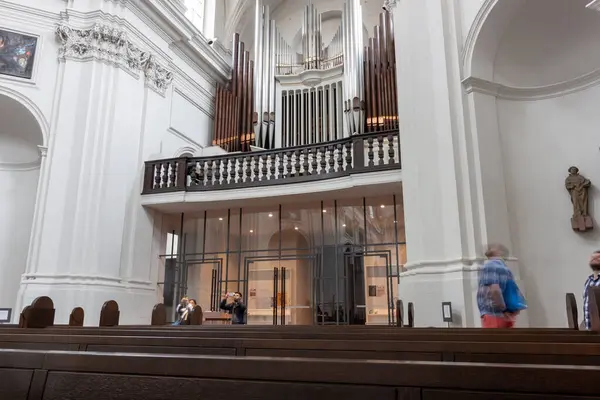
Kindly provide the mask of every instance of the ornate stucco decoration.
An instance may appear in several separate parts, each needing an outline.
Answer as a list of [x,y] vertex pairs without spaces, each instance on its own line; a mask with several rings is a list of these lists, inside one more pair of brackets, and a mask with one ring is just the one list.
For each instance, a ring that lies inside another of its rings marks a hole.
[[56,29],[56,35],[62,45],[59,50],[59,59],[64,60],[69,59],[73,60],[86,61],[96,60],[111,64],[117,67],[122,68],[137,77],[142,72],[145,77],[146,85],[159,93],[163,95],[173,80],[173,73],[160,63],[155,56],[148,52],[143,50],[128,40],[127,33],[117,28],[101,24],[96,24],[90,28],[82,29],[76,29],[61,23]]
[[172,72],[168,70],[164,67],[156,60],[154,56],[150,56],[146,63],[144,65],[144,72],[146,80],[146,84],[153,89],[160,93],[164,93],[173,80],[174,76]]
[[397,5],[397,0],[385,0],[383,6],[384,9],[389,12],[393,12],[393,10]]

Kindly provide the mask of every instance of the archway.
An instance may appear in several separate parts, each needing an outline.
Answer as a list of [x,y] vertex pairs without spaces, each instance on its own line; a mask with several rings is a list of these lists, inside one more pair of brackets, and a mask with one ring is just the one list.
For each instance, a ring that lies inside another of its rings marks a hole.
[[[12,308],[16,306],[21,275],[25,273],[40,171],[40,147],[45,144],[43,131],[35,115],[23,104],[12,97],[0,93],[0,120],[2,124],[0,128],[0,222],[0,291],[0,308]],[[13,311],[13,316],[19,314]]]
[[[485,218],[481,228],[488,241],[499,241],[509,244],[519,261],[515,269],[523,280],[529,303],[531,325],[536,327],[567,326],[564,316],[553,311],[561,307],[565,292],[579,292],[583,277],[588,274],[586,258],[595,248],[600,236],[593,232],[585,236],[574,234],[570,228],[571,206],[563,184],[569,165],[577,165],[584,175],[594,181],[600,179],[597,170],[597,127],[600,122],[595,106],[600,98],[600,50],[596,45],[600,29],[600,15],[586,8],[588,0],[544,0],[510,1],[490,0],[485,3],[467,39],[464,61],[465,81],[467,92],[471,137],[475,138],[472,154],[478,154],[473,170],[479,172]],[[559,250],[552,252],[551,261],[542,255],[549,250],[549,243],[557,244]],[[596,199],[590,202],[590,211],[600,210],[600,202]]]
[[284,229],[273,234],[269,241],[268,250],[277,251],[281,248],[281,260],[276,261],[280,280],[277,291],[276,299],[278,306],[285,305],[280,311],[284,316],[285,323],[295,325],[310,325],[314,323],[313,287],[314,283],[314,260],[308,257],[310,253],[308,240],[300,230],[294,229]]

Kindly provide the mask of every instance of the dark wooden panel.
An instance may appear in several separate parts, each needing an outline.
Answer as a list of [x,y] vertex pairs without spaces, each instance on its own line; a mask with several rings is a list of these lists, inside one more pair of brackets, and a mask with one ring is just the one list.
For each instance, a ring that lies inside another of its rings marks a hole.
[[434,390],[424,389],[422,400],[505,400],[592,400],[599,399],[600,397],[577,396],[542,394],[529,394],[507,393],[483,392],[454,391],[448,390]]
[[67,343],[55,343],[47,341],[48,342],[18,342],[0,342],[0,348],[7,349],[39,350],[75,351],[78,350],[78,345],[75,345]]
[[454,356],[454,362],[474,362],[497,363],[548,364],[565,365],[565,364],[574,365],[600,365],[600,355],[581,355],[559,354],[515,354],[499,353],[495,354],[491,353],[484,354],[470,353],[456,353]]
[[399,387],[401,388],[397,388],[397,400],[422,400],[422,396],[421,389],[419,388],[403,387]]
[[42,400],[48,371],[42,370],[36,369],[38,370],[34,370],[32,379],[27,400]]
[[33,374],[33,370],[28,370],[24,369],[20,370],[14,369],[8,369],[0,368],[0,399],[13,400],[27,400],[29,389]]
[[279,357],[321,358],[363,359],[382,360],[403,360],[426,361],[442,361],[441,353],[400,352],[382,351],[351,351],[335,350],[283,349],[270,349],[246,348],[246,356]]
[[[76,399],[97,400],[160,400],[185,399],[220,400],[224,399],[299,400],[330,400],[334,399],[355,400],[375,399],[380,400],[396,400],[395,388],[369,387],[364,386],[299,383],[285,383],[185,378],[158,376],[148,376],[75,373],[63,372],[49,372],[43,400],[72,400]],[[235,369],[236,365],[232,363],[230,368]]]
[[160,353],[165,354],[184,354],[207,355],[216,355],[235,356],[236,354],[235,348],[220,348],[198,347],[182,347],[160,346],[142,346],[120,345],[87,345],[87,352],[115,352],[138,353],[151,353],[156,354]]

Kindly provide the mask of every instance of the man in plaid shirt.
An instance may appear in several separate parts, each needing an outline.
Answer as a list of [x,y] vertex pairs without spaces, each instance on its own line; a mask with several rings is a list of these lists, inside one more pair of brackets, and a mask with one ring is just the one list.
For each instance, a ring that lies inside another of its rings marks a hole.
[[589,296],[588,291],[589,287],[596,287],[600,286],[600,250],[596,250],[591,256],[589,264],[593,272],[587,279],[584,286],[583,302],[584,322],[586,329],[591,329],[591,323],[589,311]]
[[509,255],[508,249],[504,246],[499,244],[489,245],[485,255],[489,259],[484,265],[480,273],[477,297],[478,305],[482,320],[482,328],[513,328],[517,313],[506,313],[506,305],[502,293],[505,291],[508,280],[514,280],[513,274],[509,269],[504,261]]

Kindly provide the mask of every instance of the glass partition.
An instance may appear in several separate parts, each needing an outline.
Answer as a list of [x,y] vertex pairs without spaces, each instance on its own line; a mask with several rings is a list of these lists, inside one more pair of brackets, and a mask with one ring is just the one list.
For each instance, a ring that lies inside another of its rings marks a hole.
[[394,324],[398,284],[405,255],[402,206],[394,196],[384,196],[335,200],[254,208],[216,210],[173,216],[170,221],[180,220],[177,236],[177,251],[163,256],[166,265],[171,263],[175,273],[171,274],[169,284],[176,289],[168,294],[175,299],[184,295],[196,299],[204,311],[219,311],[219,303],[225,293],[237,291],[241,292],[248,309],[247,324],[297,324],[304,325],[321,324]]

